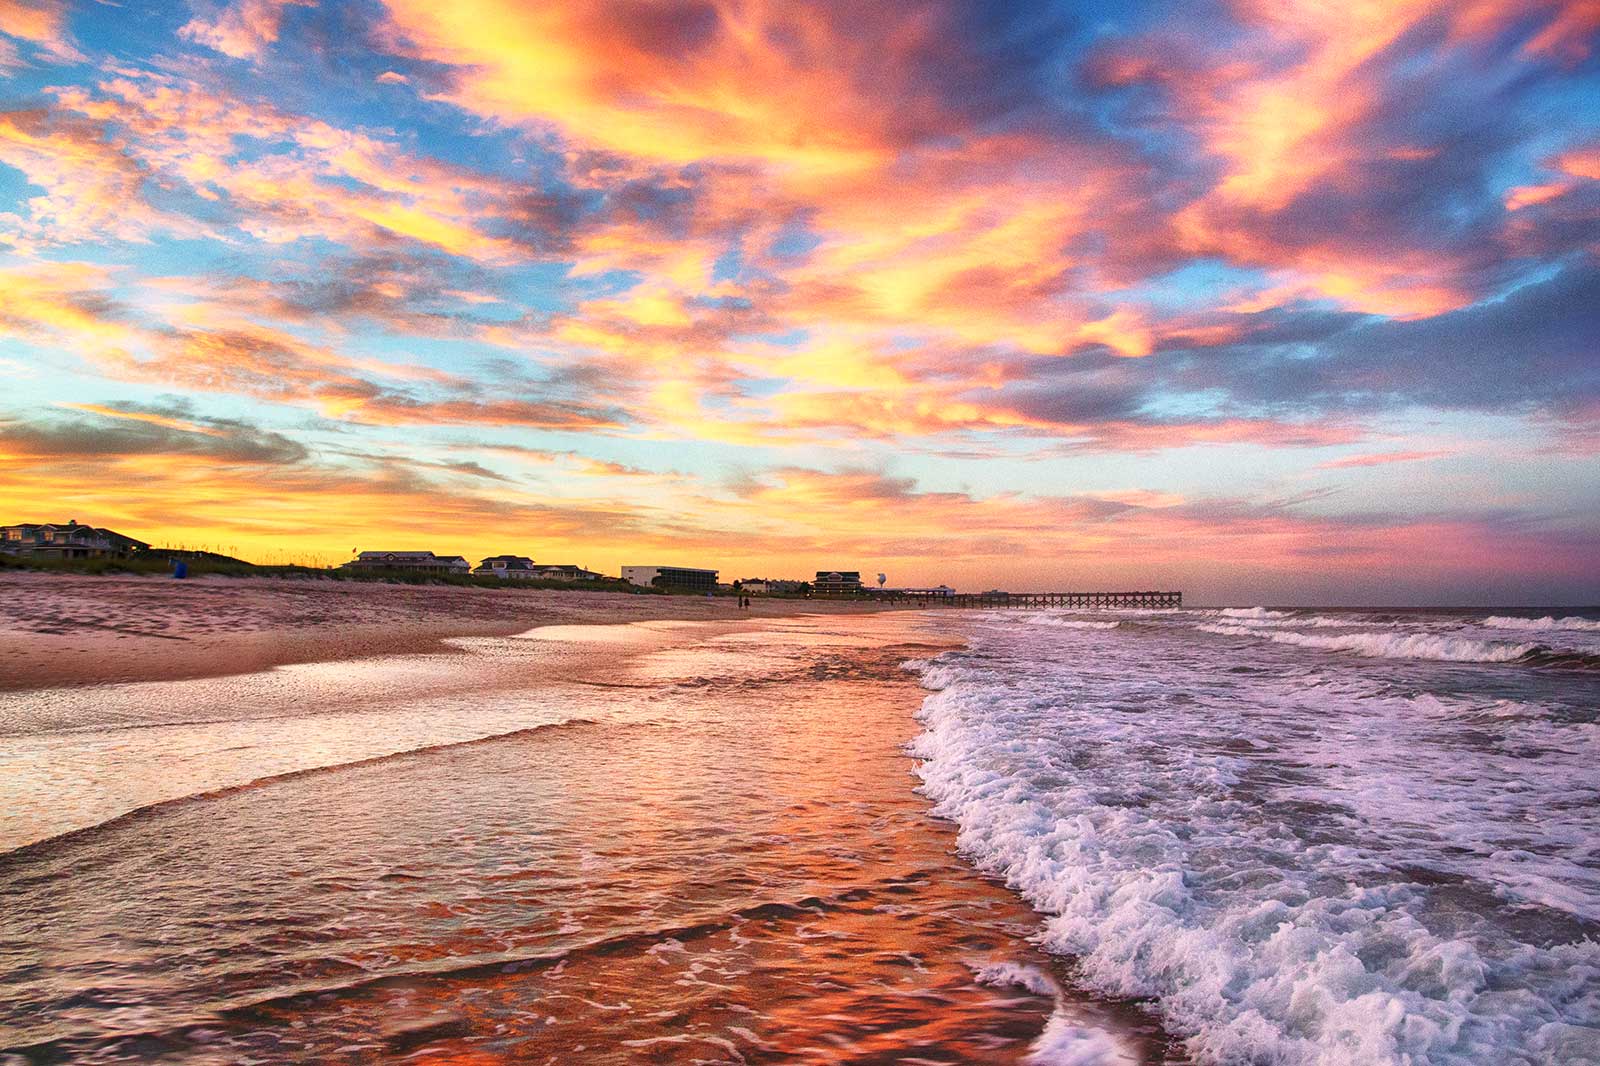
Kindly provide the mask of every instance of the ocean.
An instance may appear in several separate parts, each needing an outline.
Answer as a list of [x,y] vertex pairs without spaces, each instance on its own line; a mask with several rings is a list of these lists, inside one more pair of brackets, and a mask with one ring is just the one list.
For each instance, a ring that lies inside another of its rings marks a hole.
[[1600,1061],[1600,614],[1248,610],[910,612],[743,621],[547,627],[513,638],[460,638],[449,652],[303,665],[226,677],[0,692],[0,1063],[915,1063],[1580,1064]]
[[934,812],[959,824],[961,852],[1048,915],[1036,937],[1050,951],[1071,958],[1082,981],[1105,992],[1148,999],[1199,1062],[1342,1064],[1600,1063],[1600,621],[1593,613],[1250,610],[996,613],[962,623],[967,646],[920,667],[930,689],[914,751]]

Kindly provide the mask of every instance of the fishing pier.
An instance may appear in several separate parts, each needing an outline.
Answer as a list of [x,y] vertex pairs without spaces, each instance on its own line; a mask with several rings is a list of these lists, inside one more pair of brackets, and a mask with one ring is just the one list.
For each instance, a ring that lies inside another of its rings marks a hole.
[[1011,608],[1034,609],[1059,607],[1064,608],[1138,608],[1169,609],[1182,608],[1182,591],[1078,592],[1034,592],[1016,593],[996,591],[981,593],[957,593],[938,590],[903,590],[889,593],[884,597],[897,602],[914,602],[920,605],[962,608]]

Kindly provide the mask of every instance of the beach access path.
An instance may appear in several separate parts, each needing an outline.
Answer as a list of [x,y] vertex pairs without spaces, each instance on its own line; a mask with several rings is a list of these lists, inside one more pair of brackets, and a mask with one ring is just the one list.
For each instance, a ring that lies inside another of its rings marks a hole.
[[284,664],[451,650],[447,637],[508,636],[537,626],[671,620],[703,621],[820,613],[857,613],[884,609],[881,605],[821,600],[753,599],[749,610],[740,610],[735,597],[672,596],[543,589],[408,585],[324,580],[206,577],[182,581],[146,576],[98,576],[21,572],[0,574],[0,690],[144,680],[173,680],[239,674]]

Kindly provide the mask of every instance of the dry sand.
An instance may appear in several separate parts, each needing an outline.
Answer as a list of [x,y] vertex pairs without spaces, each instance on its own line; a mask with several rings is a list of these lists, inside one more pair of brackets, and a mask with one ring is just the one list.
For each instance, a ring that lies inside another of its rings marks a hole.
[[615,623],[663,619],[707,620],[806,613],[871,611],[877,605],[756,598],[750,611],[741,611],[732,597],[665,596],[536,589],[392,585],[363,582],[208,577],[177,582],[168,578],[83,576],[46,573],[0,573],[0,689],[217,676],[254,671],[281,664],[354,658],[382,654],[448,650],[444,637],[509,635],[541,625]]

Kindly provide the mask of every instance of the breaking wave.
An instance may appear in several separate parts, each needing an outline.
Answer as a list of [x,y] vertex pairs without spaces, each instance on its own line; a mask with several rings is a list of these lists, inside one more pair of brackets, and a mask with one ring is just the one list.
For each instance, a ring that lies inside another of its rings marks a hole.
[[1252,607],[1250,608],[1227,608],[1221,609],[1216,612],[1219,616],[1234,619],[1248,619],[1261,620],[1284,619],[1291,617],[1288,612],[1276,611],[1261,607]]
[[1023,617],[1023,621],[1029,624],[1071,629],[1094,630],[1105,630],[1117,628],[1120,623],[1114,620],[1108,621],[1077,619],[1048,614],[1034,614]]
[[1261,629],[1235,625],[1208,624],[1195,627],[1201,631],[1224,635],[1257,637],[1283,644],[1337,651],[1345,651],[1372,657],[1460,662],[1511,662],[1548,649],[1534,643],[1507,643],[1428,633],[1380,632],[1325,635]]
[[1551,616],[1536,618],[1528,618],[1512,616],[1490,616],[1480,623],[1483,627],[1507,630],[1546,631],[1593,631],[1600,632],[1600,621],[1574,616],[1558,618]]
[[[1193,627],[1127,628],[1115,634],[999,626],[976,630],[970,651],[947,653],[923,667],[922,733],[909,748],[935,813],[958,824],[960,852],[982,870],[1003,879],[1046,916],[1040,944],[1074,959],[1073,972],[1102,992],[1151,1000],[1196,1062],[1309,1066],[1600,1065],[1600,941],[1596,937],[1600,882],[1583,857],[1594,803],[1578,768],[1593,763],[1593,724],[1550,717],[1538,705],[1475,697],[1394,696],[1378,664],[1331,660],[1310,681],[1263,667],[1244,675],[1217,670],[1248,653],[1193,639]],[[1392,659],[1506,661],[1545,653],[1537,646],[1414,633],[1303,634],[1215,624],[1210,631]],[[1006,968],[984,976],[1043,992],[1043,983]],[[1108,1054],[1072,1033],[1066,1056]]]

